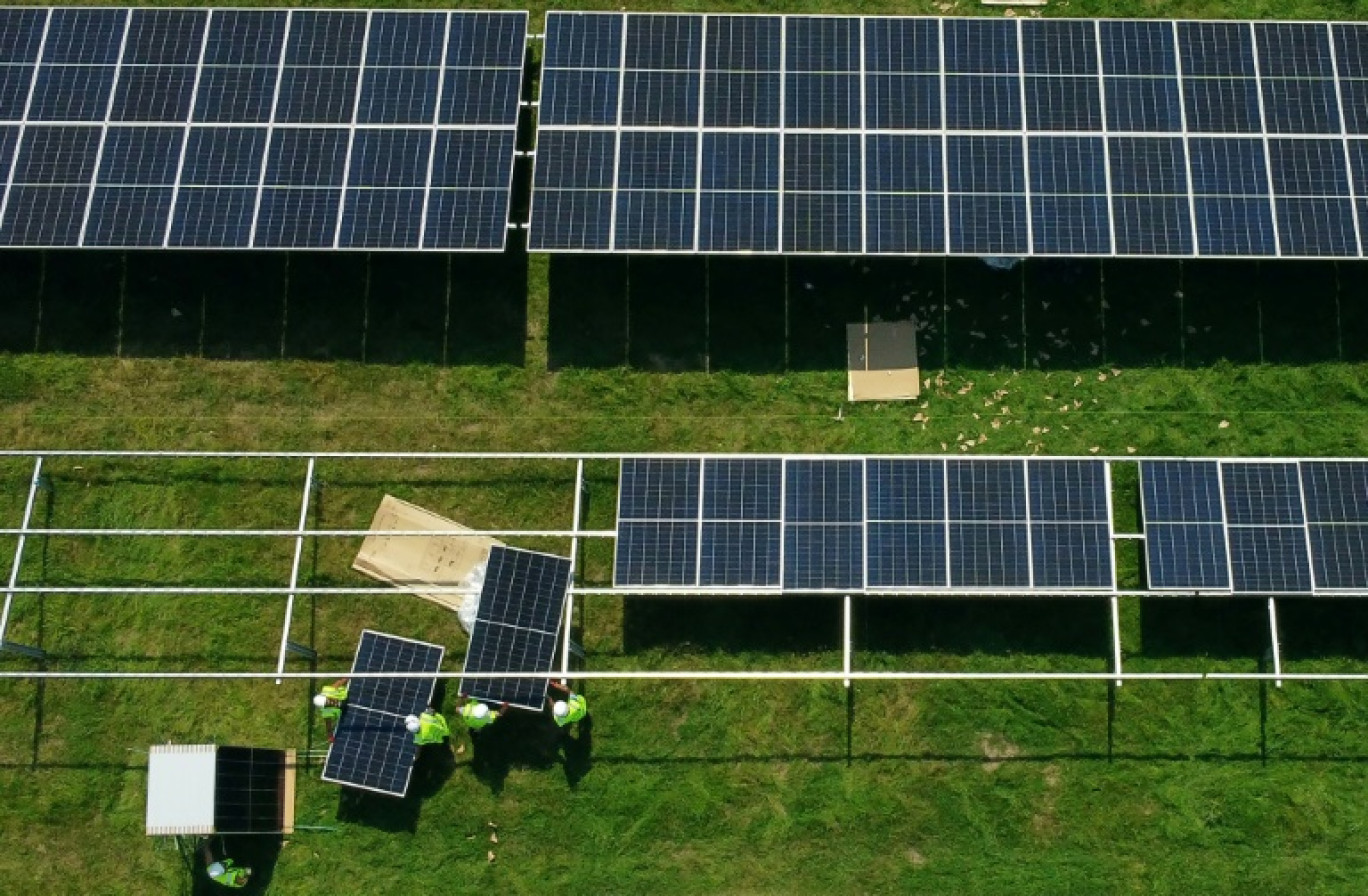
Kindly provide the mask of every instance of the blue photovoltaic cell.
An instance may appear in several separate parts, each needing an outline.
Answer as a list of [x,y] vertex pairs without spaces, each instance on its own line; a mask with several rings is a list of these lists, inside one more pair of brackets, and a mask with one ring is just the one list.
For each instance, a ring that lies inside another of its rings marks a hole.
[[857,523],[864,519],[862,487],[863,483],[863,463],[858,460],[789,459],[785,463],[784,519],[789,523]]
[[1220,488],[1219,467],[1215,461],[1143,461],[1141,466],[1142,506],[1145,522],[1195,523],[1200,522],[1220,523],[1224,520]]
[[350,705],[337,724],[322,773],[323,780],[397,796],[406,795],[418,749],[412,734],[406,730],[404,717]]
[[866,491],[868,500],[867,517],[871,520],[894,521],[926,521],[937,522],[946,520],[945,491],[945,462],[938,460],[882,459],[872,458],[866,461]]
[[1255,463],[1226,463],[1222,465],[1222,481],[1227,525],[1300,525],[1304,522],[1298,469],[1295,463]]
[[1368,524],[1368,463],[1353,461],[1304,461],[1299,465],[1308,521],[1312,523],[1357,523]]
[[1291,527],[1232,527],[1227,530],[1230,543],[1230,556],[1234,591],[1242,593],[1272,594],[1281,593],[1311,593],[1311,577],[1305,529],[1301,526]]
[[1230,586],[1219,468],[1216,462],[1146,461],[1141,463],[1141,494],[1149,586],[1155,589],[1224,589]]
[[1099,25],[1104,72],[1112,75],[1129,76],[1173,75],[1177,74],[1177,56],[1175,50],[1173,23],[1162,21],[1119,20],[1100,20]]
[[1061,75],[1096,75],[1098,71],[1098,53],[1094,22],[1087,20],[1032,20],[1023,20],[1022,28],[1023,70],[1030,74]]
[[1036,589],[1103,589],[1112,587],[1112,552],[1107,526],[1092,524],[1031,524],[1031,545],[1033,584]]
[[[352,673],[385,672],[436,673],[440,668],[445,649],[441,646],[366,630],[362,634],[352,667]],[[435,683],[434,678],[418,676],[412,678],[356,679],[349,685],[348,704],[404,716],[420,712],[429,705]]]
[[1016,22],[1009,19],[964,18],[948,18],[942,20],[946,72],[979,73],[1015,73],[1020,71]]
[[1026,519],[1026,493],[1024,468],[1020,462],[1009,460],[948,460],[947,468],[948,518],[953,521],[983,521],[1000,522]]
[[1021,82],[1018,76],[990,75],[946,75],[945,80],[945,127],[951,130],[1018,130],[1022,128]]
[[699,514],[700,476],[701,462],[695,459],[624,458],[620,473],[618,519],[697,519]]
[[784,528],[783,586],[785,590],[796,591],[846,588],[855,589],[862,587],[864,576],[863,539],[863,526],[844,524],[786,524]]
[[[60,141],[30,125],[14,147],[18,158],[16,192],[5,200],[0,243],[15,245],[170,246],[497,250],[505,243],[526,29],[526,13],[398,12],[334,10],[64,9],[0,12],[0,121],[52,122],[72,131]],[[103,160],[94,178],[62,174],[79,163],[91,164],[81,121],[100,126],[93,153]],[[348,186],[389,191],[342,196],[343,172],[351,170]],[[186,123],[192,123],[183,166],[178,157]],[[451,184],[450,179],[467,169],[480,181]],[[429,182],[427,157],[435,145],[440,152]],[[355,132],[352,123],[385,126]]]
[[781,512],[782,477],[783,464],[777,459],[709,459],[703,463],[703,518],[713,520],[779,520]]
[[1202,589],[1224,590],[1230,587],[1224,527],[1218,524],[1151,524],[1147,522],[1145,528],[1145,548],[1149,588],[1157,590]]
[[1313,524],[1307,527],[1316,586],[1321,589],[1368,589],[1368,526],[1359,524],[1345,525]]
[[[462,673],[527,672],[551,673],[570,579],[571,560],[540,553],[496,546],[491,549],[478,612]],[[492,703],[506,703],[539,712],[546,700],[547,679],[462,678],[460,693]]]
[[704,521],[701,530],[699,584],[704,587],[751,586],[771,587],[780,585],[780,556],[781,526],[779,522],[752,522]]
[[933,19],[870,17],[865,20],[864,46],[865,50],[865,70],[871,72],[919,72],[936,75],[940,70],[940,22]]
[[1114,132],[1182,132],[1183,119],[1179,83],[1176,78],[1109,78],[1105,79],[1107,127]]
[[858,254],[861,250],[861,201],[858,193],[786,193],[783,197],[783,233],[782,247],[785,252]]
[[949,527],[951,586],[959,588],[1024,588],[1030,586],[1030,557],[1026,524],[997,522],[971,523],[950,522]]
[[1028,138],[1028,155],[1031,193],[1088,194],[1106,194],[1106,166],[1104,140],[1100,137],[1033,136]]
[[1027,462],[1027,479],[1030,516],[1033,522],[1074,522],[1105,523],[1109,518],[1106,464],[1100,461],[1076,460],[1041,460],[1033,459]]
[[868,587],[873,588],[943,588],[947,586],[947,531],[944,523],[882,522],[871,521],[868,525]]

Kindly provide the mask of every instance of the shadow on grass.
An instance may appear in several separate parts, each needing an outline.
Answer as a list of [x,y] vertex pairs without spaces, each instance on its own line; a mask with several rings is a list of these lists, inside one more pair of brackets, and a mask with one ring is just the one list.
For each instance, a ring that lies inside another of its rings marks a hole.
[[260,359],[349,360],[375,363],[522,364],[526,333],[527,255],[514,249],[500,254],[271,252],[111,252],[49,250],[8,252],[0,287],[8,297],[0,312],[0,351],[155,357],[195,356],[216,359]]
[[250,878],[246,886],[230,891],[250,896],[268,893],[283,844],[283,837],[278,834],[258,834],[254,835],[222,835],[203,840],[192,858],[192,893],[196,896],[214,896],[231,890],[214,882],[208,877],[207,866],[213,861],[229,858],[239,866],[252,869]]
[[729,597],[628,597],[623,599],[623,648],[626,653],[658,648],[769,652],[788,651],[803,652],[840,649],[842,600],[828,596],[787,596],[771,598]]
[[1093,598],[1031,597],[1005,599],[957,597],[940,599],[922,598],[868,598],[856,601],[854,626],[859,649],[891,653],[932,651],[960,654],[1066,654],[1102,657],[1110,654],[1110,609],[1105,600]]
[[432,744],[420,748],[406,796],[397,797],[344,787],[340,790],[337,814],[338,821],[366,826],[390,833],[416,832],[423,802],[437,793],[453,775],[457,765],[450,743]]
[[1226,597],[1204,598],[1139,598],[1141,645],[1128,644],[1131,652],[1147,657],[1202,656],[1221,660],[1247,658],[1256,662],[1270,649],[1271,643],[1266,601],[1262,599]]
[[1207,365],[1221,360],[1292,364],[1368,358],[1368,265],[1355,262],[1304,262],[1111,259],[1032,259],[1003,272],[973,258],[770,258],[553,255],[549,261],[549,350],[552,368],[631,366],[652,371],[733,369],[748,372],[843,369],[847,322],[918,318],[920,362],[925,369],[952,367],[1074,369],[1113,363],[1129,366]]

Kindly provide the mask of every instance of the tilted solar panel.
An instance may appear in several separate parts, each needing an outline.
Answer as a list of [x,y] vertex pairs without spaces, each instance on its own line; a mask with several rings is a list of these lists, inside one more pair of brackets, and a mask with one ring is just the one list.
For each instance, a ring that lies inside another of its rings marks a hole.
[[[464,673],[535,672],[548,675],[552,670],[569,582],[571,564],[568,559],[525,550],[496,546],[491,549],[477,615],[465,661]],[[532,710],[540,710],[546,698],[547,679],[462,678],[460,693],[493,703],[504,703]]]

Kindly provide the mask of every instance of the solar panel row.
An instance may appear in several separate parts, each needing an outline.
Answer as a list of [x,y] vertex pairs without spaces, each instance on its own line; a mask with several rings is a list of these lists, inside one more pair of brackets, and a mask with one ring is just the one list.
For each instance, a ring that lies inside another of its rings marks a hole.
[[[530,551],[495,546],[490,551],[476,619],[466,656],[464,673],[527,672],[551,673],[572,569],[568,559]],[[462,679],[460,693],[477,699],[539,711],[545,703],[548,683],[545,677],[536,679],[498,678]]]
[[530,246],[543,251],[595,251],[897,254],[1361,257],[1368,238],[1368,24],[961,19],[579,13],[548,15]]
[[1368,588],[1368,464],[1352,461],[1254,462],[1239,461],[1153,461],[1141,463],[1142,509],[1144,514],[1147,564],[1150,587],[1161,590],[1210,590],[1260,594],[1307,593]]
[[499,250],[505,241],[527,13],[269,10],[0,8],[0,246]]
[[677,459],[626,458],[621,467],[615,571],[616,586],[770,588],[790,591],[839,590],[909,591],[946,589],[1101,590],[1112,587],[1113,575],[1107,473],[1103,462],[1076,460],[1009,460],[738,458]]

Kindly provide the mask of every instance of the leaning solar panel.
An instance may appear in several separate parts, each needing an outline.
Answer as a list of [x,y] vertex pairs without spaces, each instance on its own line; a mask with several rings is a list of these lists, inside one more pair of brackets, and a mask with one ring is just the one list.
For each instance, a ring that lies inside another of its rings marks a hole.
[[0,201],[0,246],[62,247],[235,248],[498,251],[505,245],[527,13],[120,8],[0,9],[0,169],[5,189]]
[[337,725],[322,773],[323,780],[348,786],[401,797],[406,794],[418,749],[412,734],[406,731],[404,717],[359,706],[348,705]]
[[[395,673],[406,672],[435,673],[440,669],[445,649],[441,646],[368,630],[362,633],[352,668],[353,673]],[[348,694],[349,704],[406,716],[421,711],[430,704],[435,680],[431,677],[409,678],[358,678],[351,682]]]
[[[508,672],[551,673],[568,588],[571,564],[568,559],[530,551],[497,546],[491,549],[476,619],[466,657],[464,674]],[[474,678],[461,680],[461,693],[477,699],[539,711],[545,701],[547,681],[544,677],[536,679],[502,678]]]
[[1226,544],[1219,465],[1214,461],[1143,461],[1139,467],[1148,581],[1153,590],[1230,590],[1230,567]]
[[1363,59],[1365,24],[659,14],[553,12],[548,15],[529,246],[539,252],[593,252],[1359,258],[1368,244],[1367,169],[1361,136],[1368,133],[1368,82]]

